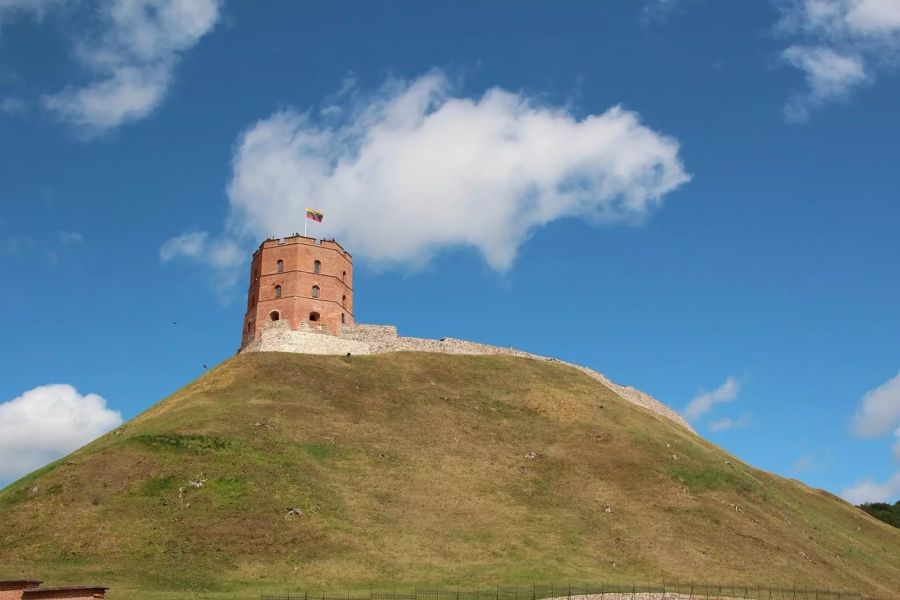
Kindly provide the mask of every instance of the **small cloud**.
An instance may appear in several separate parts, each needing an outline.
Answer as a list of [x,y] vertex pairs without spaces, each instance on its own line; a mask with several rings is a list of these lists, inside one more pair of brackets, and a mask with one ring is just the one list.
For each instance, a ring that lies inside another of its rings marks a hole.
[[19,98],[8,96],[0,99],[0,112],[9,116],[13,116],[21,114],[25,112],[27,108],[25,101]]
[[811,110],[832,102],[846,99],[853,89],[869,80],[863,60],[858,56],[839,53],[828,47],[791,46],[782,53],[783,60],[804,72],[807,84],[806,91],[794,95],[787,103],[784,110],[787,121],[791,123],[801,123],[808,120]]
[[80,232],[74,231],[59,231],[58,235],[60,242],[63,246],[68,246],[82,244],[84,240],[83,241],[83,236]]
[[167,240],[161,247],[159,252],[160,258],[164,263],[178,257],[197,258],[201,256],[205,249],[207,244],[208,232],[197,232],[187,233]]
[[13,256],[34,249],[37,244],[33,238],[26,236],[8,236],[0,239],[0,256]]
[[664,23],[685,0],[647,0],[644,5],[642,11],[641,20],[643,24],[658,23]]
[[851,427],[852,433],[858,437],[865,438],[878,437],[888,433],[900,424],[900,372],[894,377],[878,387],[867,392],[861,400],[861,404],[854,415]]
[[896,473],[883,483],[879,484],[871,479],[867,479],[860,482],[843,490],[840,495],[849,502],[856,505],[864,503],[879,502],[893,502],[900,497],[900,472]]
[[733,419],[729,417],[725,417],[711,421],[709,424],[709,429],[713,432],[718,432],[736,429],[744,428],[752,424],[752,416],[748,413],[744,413],[740,417]]
[[797,474],[815,472],[820,472],[828,470],[834,464],[834,456],[833,452],[829,451],[824,453],[808,452],[799,458],[792,467],[792,471]]
[[66,0],[0,0],[0,25],[6,22],[22,16],[32,16],[38,21],[42,21],[49,9],[62,5]]
[[797,473],[801,473],[809,471],[812,467],[814,460],[814,456],[812,453],[808,453],[799,458],[794,464],[792,470]]
[[178,259],[185,259],[212,267],[213,286],[222,293],[232,287],[236,281],[238,275],[237,268],[246,261],[247,251],[233,240],[227,238],[215,239],[210,237],[208,232],[198,231],[181,235],[165,241],[160,248],[159,253],[161,262],[168,262]]
[[710,411],[715,404],[732,401],[737,397],[740,386],[737,380],[733,376],[728,376],[724,383],[711,391],[703,391],[690,401],[684,411],[685,417],[690,421],[695,421],[700,417]]
[[108,408],[105,399],[95,394],[81,395],[73,386],[65,384],[56,384],[36,387],[13,399],[0,404],[0,480],[12,480],[71,452],[122,423],[121,413]]
[[135,0],[127,2],[102,3],[98,9],[99,33],[81,38],[74,54],[88,71],[95,75],[95,80],[85,85],[66,87],[58,93],[44,96],[43,103],[45,107],[89,134],[96,134],[146,117],[161,103],[170,88],[175,68],[182,55],[198,43],[201,38],[213,29],[219,17],[220,0]]
[[805,89],[794,94],[783,108],[787,122],[798,123],[807,121],[812,111],[833,102],[846,101],[860,85],[874,81],[876,72],[896,69],[896,57],[900,47],[900,3],[895,0],[779,0],[781,18],[775,27],[777,34],[795,36],[796,42],[783,51],[781,60],[803,72],[806,82]]
[[894,433],[895,437],[895,441],[892,447],[892,452],[894,459],[898,462],[900,462],[900,427]]

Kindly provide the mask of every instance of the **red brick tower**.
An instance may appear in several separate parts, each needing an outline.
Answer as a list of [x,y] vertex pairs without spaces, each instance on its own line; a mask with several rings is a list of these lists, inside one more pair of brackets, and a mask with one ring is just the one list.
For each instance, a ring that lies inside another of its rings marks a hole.
[[342,324],[353,324],[352,275],[352,256],[336,242],[296,235],[282,239],[269,239],[263,242],[253,256],[251,265],[247,307],[242,336],[242,348],[258,336],[265,327],[285,324],[293,330],[306,329],[338,336]]

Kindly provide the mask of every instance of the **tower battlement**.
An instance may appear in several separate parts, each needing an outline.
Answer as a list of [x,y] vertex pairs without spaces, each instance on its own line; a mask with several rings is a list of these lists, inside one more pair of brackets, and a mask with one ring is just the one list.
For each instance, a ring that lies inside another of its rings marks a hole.
[[262,242],[252,258],[241,344],[242,348],[261,335],[262,330],[275,324],[295,330],[305,329],[338,336],[342,325],[353,325],[352,256],[338,242],[299,235],[284,238],[271,238]]

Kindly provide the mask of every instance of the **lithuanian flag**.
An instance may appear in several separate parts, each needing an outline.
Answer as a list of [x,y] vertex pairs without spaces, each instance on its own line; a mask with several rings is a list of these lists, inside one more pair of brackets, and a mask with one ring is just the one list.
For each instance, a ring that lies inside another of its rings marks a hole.
[[318,222],[322,222],[323,218],[323,213],[311,208],[306,208],[306,217],[313,220]]

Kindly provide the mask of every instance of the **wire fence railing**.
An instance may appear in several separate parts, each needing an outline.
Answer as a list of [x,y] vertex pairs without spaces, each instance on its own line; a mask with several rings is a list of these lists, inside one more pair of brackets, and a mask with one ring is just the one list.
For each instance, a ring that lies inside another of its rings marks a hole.
[[261,600],[544,600],[554,598],[574,598],[580,600],[731,600],[735,599],[756,600],[883,600],[875,596],[864,595],[859,591],[844,589],[821,589],[806,587],[768,587],[763,585],[686,583],[638,584],[601,583],[597,584],[557,585],[534,585],[523,587],[499,587],[482,589],[438,588],[416,588],[406,591],[395,590],[339,593],[326,591],[295,591],[261,595]]

